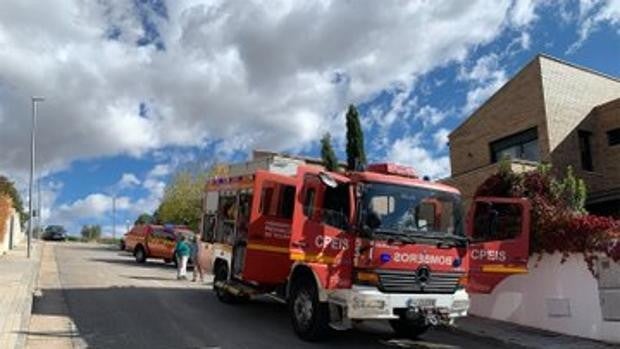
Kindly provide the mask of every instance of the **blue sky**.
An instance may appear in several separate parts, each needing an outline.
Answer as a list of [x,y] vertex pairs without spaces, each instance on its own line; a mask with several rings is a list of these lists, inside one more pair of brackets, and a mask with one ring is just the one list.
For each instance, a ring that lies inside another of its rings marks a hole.
[[[360,106],[370,160],[403,162],[436,179],[450,174],[446,135],[538,53],[543,53],[614,76],[620,76],[620,1],[498,1],[493,7],[484,2],[459,3],[413,2],[405,8],[395,2],[326,2],[306,4],[248,2],[137,0],[121,4],[105,1],[84,5],[66,0],[47,10],[35,1],[0,6],[0,145],[8,151],[0,163],[0,170],[13,178],[25,189],[27,169],[28,96],[41,93],[48,98],[40,107],[39,165],[43,174],[42,184],[45,221],[50,224],[60,222],[76,232],[82,224],[101,224],[108,233],[111,225],[111,196],[117,195],[119,232],[142,211],[153,211],[172,172],[184,167],[205,167],[216,161],[244,161],[254,147],[318,156],[318,140],[325,131],[331,131],[339,157],[344,158],[344,111],[350,102]],[[46,12],[46,21],[36,21],[37,11]],[[38,39],[25,41],[35,33]]]

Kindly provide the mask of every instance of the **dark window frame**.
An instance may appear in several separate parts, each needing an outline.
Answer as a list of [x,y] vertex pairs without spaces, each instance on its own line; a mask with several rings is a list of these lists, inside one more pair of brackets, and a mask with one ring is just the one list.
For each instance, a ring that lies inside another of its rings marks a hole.
[[303,205],[303,212],[305,217],[311,218],[313,217],[315,209],[316,190],[314,187],[310,187],[305,190]]
[[584,171],[593,172],[594,170],[592,154],[592,132],[585,130],[578,130],[578,138],[581,167]]
[[477,202],[474,205],[473,234],[470,238],[476,243],[496,241],[505,241],[518,239],[522,233],[523,218],[522,211],[523,207],[514,203],[499,203]]
[[611,146],[616,146],[620,145],[620,128],[617,128],[607,131],[608,144],[611,148]]
[[526,144],[539,139],[537,127],[533,127],[501,138],[493,141],[489,143],[489,147],[491,155],[491,163],[496,163],[503,159],[498,158],[498,154],[507,149],[517,146],[521,146],[521,151],[523,154],[523,146]]

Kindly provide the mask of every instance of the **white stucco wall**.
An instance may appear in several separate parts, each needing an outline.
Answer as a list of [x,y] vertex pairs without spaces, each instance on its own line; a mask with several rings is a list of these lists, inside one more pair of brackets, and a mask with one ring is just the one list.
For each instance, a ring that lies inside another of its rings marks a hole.
[[[560,254],[546,255],[538,263],[537,258],[530,258],[528,274],[511,276],[498,285],[493,293],[486,295],[472,294],[471,314],[572,335],[611,342],[620,343],[620,321],[603,321],[597,279],[594,278],[580,254],[570,256],[566,262],[562,264]],[[620,268],[620,264],[614,263],[613,268]]]
[[[20,226],[19,215],[14,209],[10,209],[12,210],[11,215],[5,222],[0,222],[0,224],[5,224],[5,235],[3,240],[0,240],[0,254],[5,252],[14,247],[19,243],[24,240],[26,236],[24,230],[23,232]],[[10,237],[11,227],[11,221],[13,224],[13,234],[12,246],[9,245],[11,241]],[[14,218],[11,220],[11,216]]]

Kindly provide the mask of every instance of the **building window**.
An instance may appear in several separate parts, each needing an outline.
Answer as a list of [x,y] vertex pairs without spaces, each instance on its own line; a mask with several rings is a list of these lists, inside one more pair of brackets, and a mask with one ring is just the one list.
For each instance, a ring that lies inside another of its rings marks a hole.
[[593,171],[593,167],[591,151],[591,139],[592,133],[588,131],[579,130],[578,132],[579,144],[579,148],[580,152],[582,169],[588,171]]
[[616,128],[618,129],[614,129],[607,132],[609,146],[620,145],[620,128]]
[[508,136],[490,143],[491,155],[491,159],[492,163],[496,163],[506,157],[513,159],[518,159],[534,161],[539,161],[540,157],[537,128],[536,127]]

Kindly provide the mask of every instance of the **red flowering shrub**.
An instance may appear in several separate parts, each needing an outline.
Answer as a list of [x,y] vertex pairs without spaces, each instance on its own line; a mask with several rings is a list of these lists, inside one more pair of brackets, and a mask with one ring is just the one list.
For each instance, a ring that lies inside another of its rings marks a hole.
[[530,254],[562,253],[565,258],[571,253],[582,253],[591,271],[597,254],[602,253],[608,255],[616,261],[620,260],[620,222],[610,217],[604,217],[588,214],[584,211],[585,195],[585,186],[582,180],[575,178],[570,168],[565,179],[559,180],[551,174],[548,167],[541,167],[534,171],[517,174],[503,167],[498,173],[491,176],[480,185],[476,192],[475,196],[525,197],[529,199],[532,205],[532,221],[530,243]]

